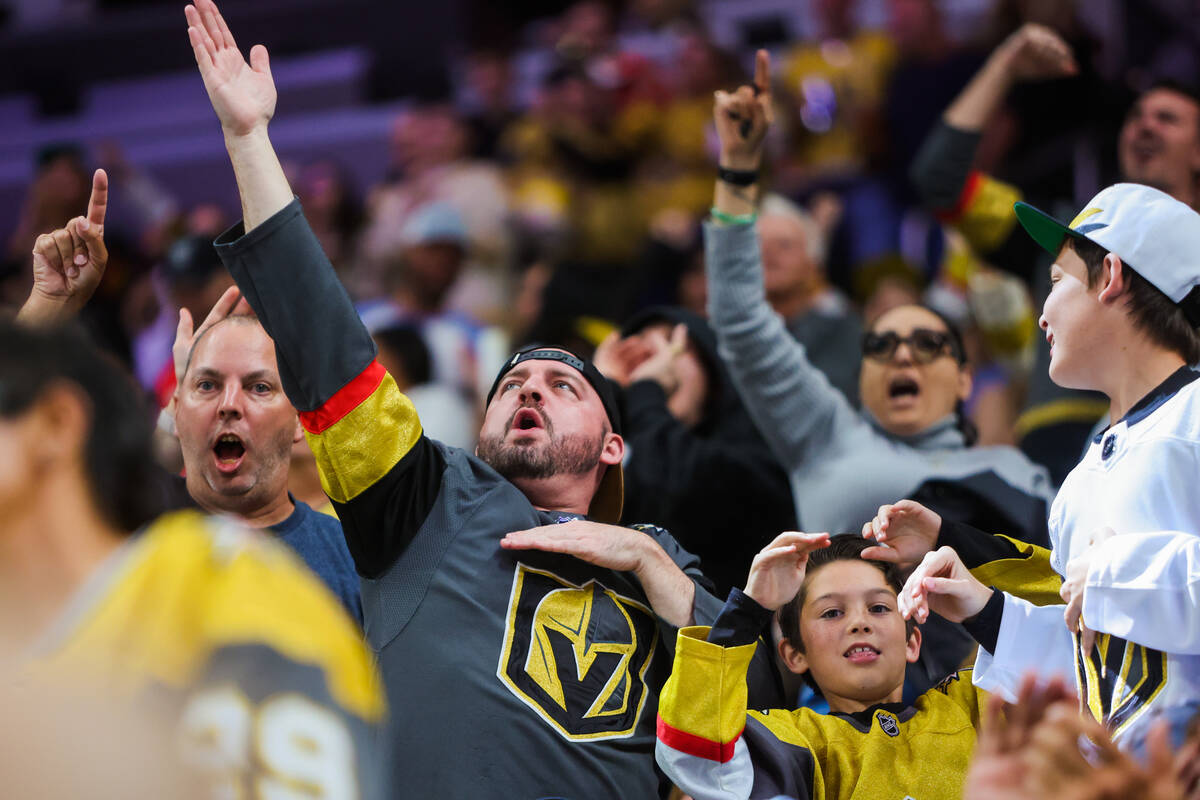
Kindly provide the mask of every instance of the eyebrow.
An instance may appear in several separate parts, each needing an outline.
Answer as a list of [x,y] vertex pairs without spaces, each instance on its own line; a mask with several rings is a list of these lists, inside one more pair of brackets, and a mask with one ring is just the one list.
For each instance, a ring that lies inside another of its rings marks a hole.
[[[239,378],[244,382],[255,381],[259,380],[277,381],[276,377],[269,369],[257,369]],[[211,367],[207,366],[195,367],[191,372],[194,377],[217,378],[224,378],[226,375]]]
[[578,382],[582,380],[582,376],[576,371],[572,369],[552,368],[549,371],[550,377],[570,379],[573,382]]
[[[567,368],[552,367],[547,372],[548,376],[552,378],[567,378],[577,382],[582,380],[582,375],[574,370]],[[501,385],[506,382],[511,378],[523,380],[527,378],[529,374],[529,369],[522,366],[518,366],[505,375]]]
[[[879,595],[884,595],[893,599],[896,595],[892,592],[890,588],[878,587],[863,592],[862,597],[873,597]],[[812,599],[814,603],[826,600],[839,600],[851,594],[850,592],[829,592]]]

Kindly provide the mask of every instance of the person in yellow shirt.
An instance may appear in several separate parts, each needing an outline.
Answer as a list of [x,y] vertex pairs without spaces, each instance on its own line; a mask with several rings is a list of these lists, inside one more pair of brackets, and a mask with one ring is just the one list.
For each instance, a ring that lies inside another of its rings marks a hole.
[[[919,657],[922,632],[901,614],[898,593],[903,585],[896,565],[861,558],[871,542],[851,533],[835,536],[789,532],[780,535],[754,558],[745,590],[734,589],[714,625],[683,628],[678,633],[673,670],[659,701],[656,759],[669,778],[696,800],[740,800],[778,797],[889,800],[906,795],[924,800],[959,800],[988,694],[972,686],[969,669],[953,673],[910,705],[902,702],[905,666]],[[832,713],[820,714],[809,708],[748,711],[746,673],[777,609],[783,635],[778,654],[788,670],[802,675],[827,699]]]
[[287,796],[320,791],[324,797],[376,797],[383,791],[373,743],[386,711],[373,660],[346,610],[285,546],[219,519],[190,511],[158,516],[166,486],[151,453],[151,426],[131,380],[79,330],[55,327],[65,299],[83,304],[103,273],[103,204],[108,182],[99,173],[90,213],[39,239],[34,253],[35,291],[14,322],[0,320],[0,444],[5,452],[0,478],[0,667],[40,690],[95,696],[158,719],[178,742],[178,769],[218,796]]

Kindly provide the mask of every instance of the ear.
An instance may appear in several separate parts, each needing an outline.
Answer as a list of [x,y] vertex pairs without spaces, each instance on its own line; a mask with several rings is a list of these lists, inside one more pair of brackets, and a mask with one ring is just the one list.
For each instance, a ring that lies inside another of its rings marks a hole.
[[90,424],[91,404],[79,389],[71,385],[58,384],[47,389],[36,403],[30,420],[32,441],[41,463],[57,465],[66,460],[82,460]]
[[910,635],[906,644],[906,661],[909,663],[914,663],[918,660],[920,653],[922,638],[920,627],[915,627]]
[[957,394],[958,399],[965,402],[970,397],[973,387],[973,371],[967,366],[961,366],[959,372]]
[[297,413],[295,424],[295,428],[293,438],[293,445],[305,439],[305,431],[300,421]]
[[624,455],[624,443],[623,439],[620,435],[613,433],[609,433],[606,437],[600,457],[600,463],[611,466],[622,463]]
[[789,671],[800,676],[809,670],[805,654],[795,647],[785,638],[781,638],[777,645],[780,658]]
[[1110,252],[1105,257],[1103,264],[1103,270],[1100,280],[1100,290],[1097,296],[1098,301],[1103,305],[1113,305],[1127,290],[1129,285],[1128,272],[1120,257],[1116,254]]

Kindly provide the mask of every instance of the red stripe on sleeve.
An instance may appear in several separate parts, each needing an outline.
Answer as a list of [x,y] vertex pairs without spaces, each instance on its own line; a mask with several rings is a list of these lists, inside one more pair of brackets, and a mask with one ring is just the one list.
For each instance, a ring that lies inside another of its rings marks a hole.
[[962,191],[954,207],[950,209],[938,212],[934,215],[942,222],[952,224],[962,218],[974,200],[983,183],[984,174],[976,170],[972,170],[969,174]]
[[299,413],[301,423],[308,433],[320,434],[336,423],[374,393],[381,383],[387,371],[374,359],[361,373],[344,386],[316,410]]
[[671,726],[658,715],[657,720],[657,737],[666,745],[685,754],[724,764],[733,758],[736,741],[741,737],[741,732],[729,742],[724,744],[682,731]]

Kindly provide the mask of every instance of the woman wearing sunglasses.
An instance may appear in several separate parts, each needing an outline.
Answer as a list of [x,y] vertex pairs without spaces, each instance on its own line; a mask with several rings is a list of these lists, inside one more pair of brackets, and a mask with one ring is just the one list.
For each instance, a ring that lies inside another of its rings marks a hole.
[[[854,409],[808,360],[804,348],[791,337],[765,300],[760,250],[754,224],[762,143],[771,115],[767,55],[759,51],[754,86],[744,86],[733,93],[717,92],[714,115],[722,150],[712,216],[705,229],[710,315],[723,355],[749,411],[790,477],[800,531],[858,532],[883,504],[909,497],[936,508],[944,517],[1045,545],[1047,508],[1053,494],[1047,472],[1012,447],[972,447],[972,431],[960,411],[972,385],[960,336],[939,314],[918,305],[894,308],[873,321],[863,339],[859,389],[862,411]],[[956,666],[969,648],[967,637],[945,624],[945,631],[926,630],[939,643],[923,649],[922,662],[909,672],[909,690],[922,691]]]

